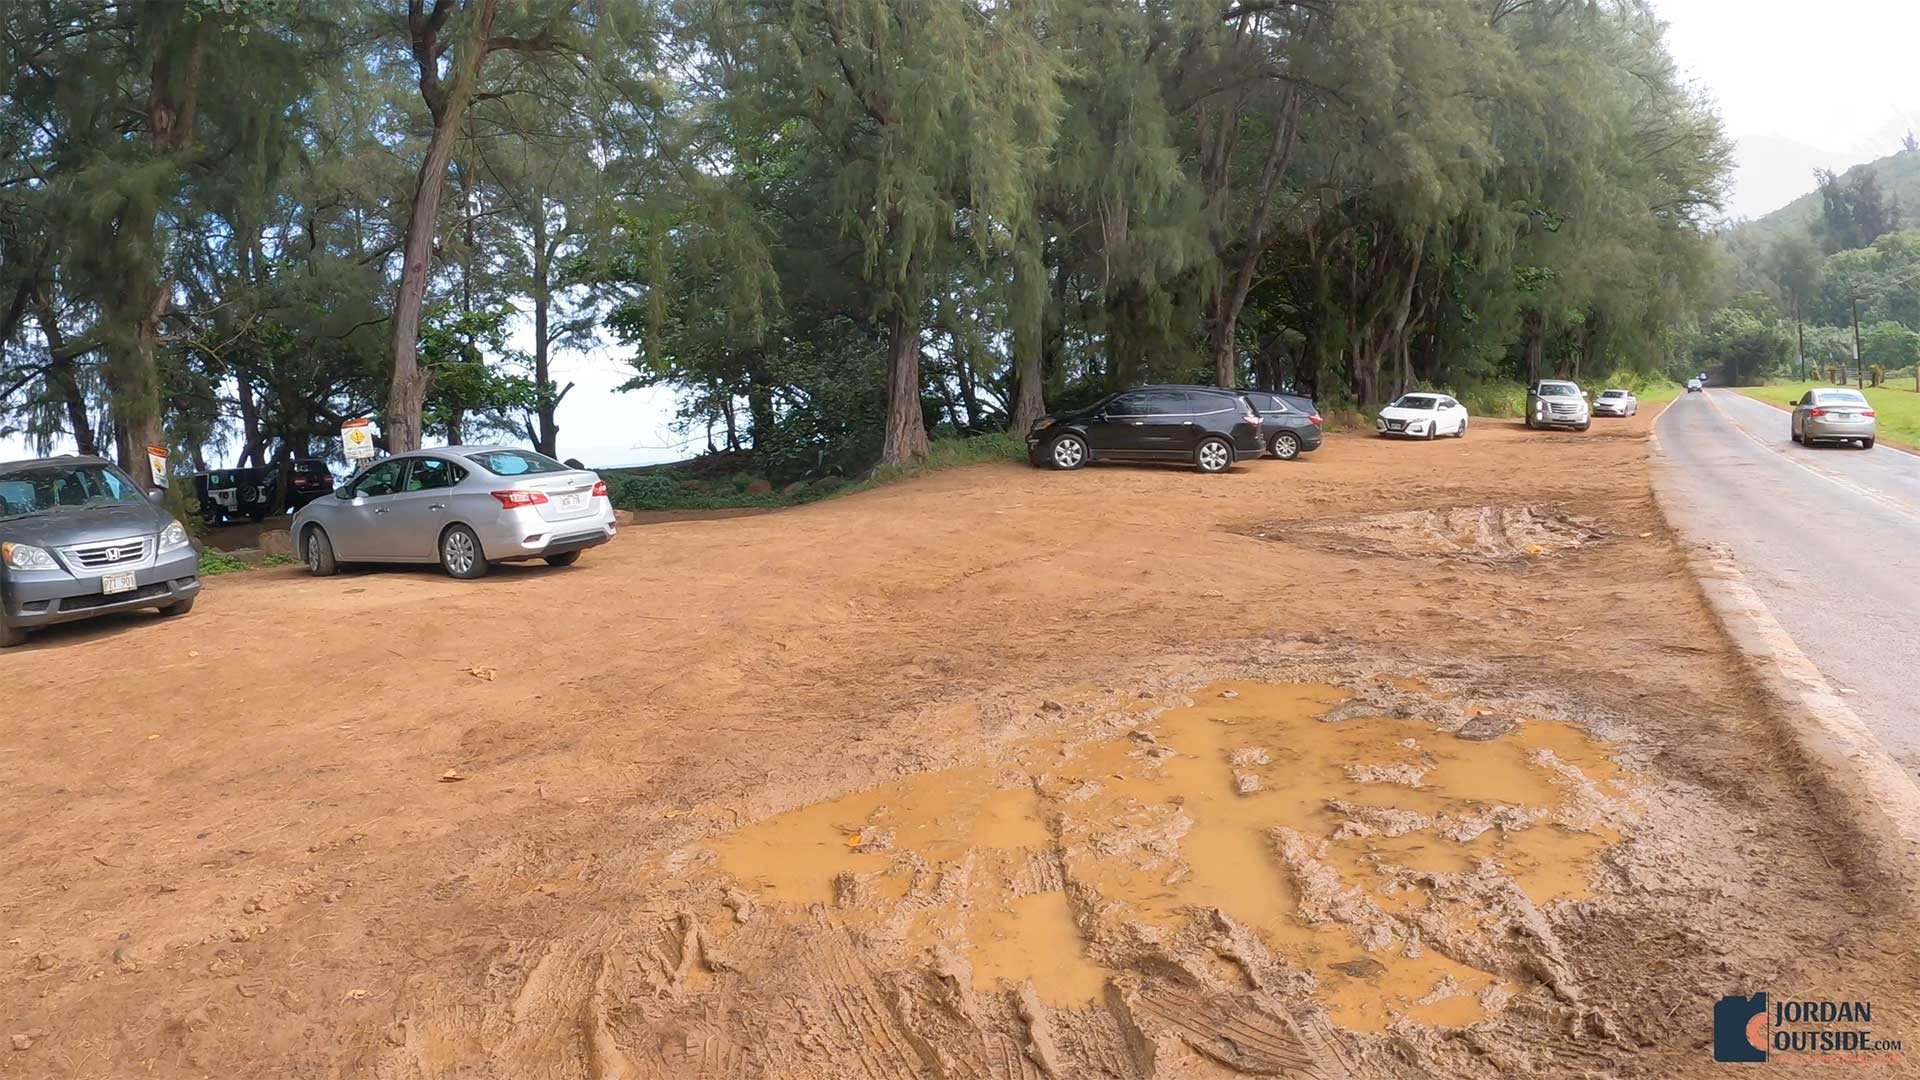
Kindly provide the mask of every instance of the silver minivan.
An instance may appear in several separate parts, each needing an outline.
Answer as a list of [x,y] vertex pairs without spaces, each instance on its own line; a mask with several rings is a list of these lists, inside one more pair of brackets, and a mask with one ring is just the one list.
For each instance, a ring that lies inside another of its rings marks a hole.
[[200,588],[197,555],[183,526],[157,504],[160,491],[143,492],[120,468],[101,458],[71,456],[0,463],[0,648],[24,644],[29,629],[130,610],[156,607],[163,615],[183,615],[190,612]]

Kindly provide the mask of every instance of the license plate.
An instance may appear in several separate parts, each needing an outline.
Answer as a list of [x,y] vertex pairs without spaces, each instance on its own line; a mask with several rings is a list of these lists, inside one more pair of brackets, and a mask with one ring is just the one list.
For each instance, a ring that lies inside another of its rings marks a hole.
[[108,595],[133,591],[136,587],[135,573],[130,571],[105,574],[102,579],[102,593]]
[[560,500],[560,505],[563,510],[567,510],[576,509],[583,505],[583,497],[577,494],[571,494],[567,495],[563,495]]

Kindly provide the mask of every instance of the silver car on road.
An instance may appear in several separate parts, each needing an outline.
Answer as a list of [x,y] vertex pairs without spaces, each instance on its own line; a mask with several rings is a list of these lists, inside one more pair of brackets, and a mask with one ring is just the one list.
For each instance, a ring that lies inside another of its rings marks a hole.
[[1856,442],[1864,449],[1871,449],[1876,441],[1877,427],[1876,415],[1869,402],[1858,390],[1847,388],[1813,388],[1795,402],[1790,424],[1792,440],[1811,447],[1820,442]]
[[504,446],[457,446],[409,452],[374,463],[350,482],[303,508],[289,526],[295,548],[313,574],[327,576],[343,563],[437,563],[453,578],[479,578],[495,563],[543,559],[553,566],[570,566],[585,549],[608,543],[617,530],[605,482],[593,472],[575,469],[536,452]]

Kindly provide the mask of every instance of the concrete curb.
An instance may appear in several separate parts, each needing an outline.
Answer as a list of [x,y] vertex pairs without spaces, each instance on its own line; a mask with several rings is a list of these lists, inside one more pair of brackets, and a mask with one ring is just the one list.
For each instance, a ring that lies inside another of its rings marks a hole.
[[[1786,632],[1728,555],[1698,544],[1682,542],[1683,552],[1705,599],[1763,689],[1775,700],[1777,721],[1822,809],[1843,821],[1868,849],[1848,858],[1860,871],[1886,879],[1902,896],[1908,909],[1920,908],[1920,787],[1894,759]],[[1680,536],[1666,490],[1655,482],[1656,502],[1671,531]],[[1656,459],[1660,453],[1657,430],[1653,435]]]

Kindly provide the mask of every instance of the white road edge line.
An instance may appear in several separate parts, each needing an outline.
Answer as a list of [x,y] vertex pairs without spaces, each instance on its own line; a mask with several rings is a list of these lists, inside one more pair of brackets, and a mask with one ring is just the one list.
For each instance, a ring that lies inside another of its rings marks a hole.
[[[1729,555],[1686,541],[1681,547],[1705,599],[1763,687],[1779,701],[1778,714],[1793,750],[1808,769],[1808,778],[1825,806],[1841,815],[1872,851],[1861,868],[1892,878],[1910,907],[1920,906],[1920,785],[1895,761],[1864,722],[1847,705],[1773,615]],[[1656,501],[1673,532],[1684,537],[1668,492],[1655,483]],[[1657,454],[1664,456],[1656,428],[1667,411],[1663,409],[1650,434]]]

